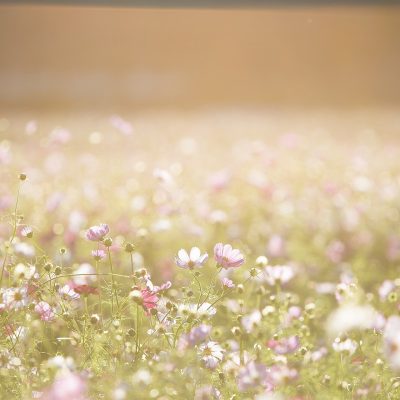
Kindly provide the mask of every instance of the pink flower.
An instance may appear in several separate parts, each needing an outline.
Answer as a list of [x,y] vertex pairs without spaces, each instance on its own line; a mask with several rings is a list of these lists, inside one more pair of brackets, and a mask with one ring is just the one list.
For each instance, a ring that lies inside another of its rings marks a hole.
[[100,249],[97,249],[92,251],[92,255],[95,260],[99,261],[105,258],[106,256],[106,254],[104,250]]
[[199,326],[192,328],[190,332],[185,334],[182,334],[180,338],[178,343],[178,347],[183,350],[189,347],[191,348],[200,343],[204,341],[208,338],[211,331],[211,326],[203,324],[199,325]]
[[326,255],[329,259],[331,262],[336,264],[341,262],[343,259],[345,252],[345,246],[341,241],[337,240],[336,240],[332,242],[331,242],[326,250]]
[[148,311],[151,309],[155,308],[159,299],[157,295],[154,293],[153,293],[146,289],[142,289],[141,292],[143,302],[142,305],[145,310]]
[[270,239],[267,246],[267,254],[272,257],[281,257],[284,255],[285,251],[285,242],[283,238],[280,235],[274,234]]
[[163,292],[171,288],[172,284],[170,281],[168,281],[158,286],[153,286],[153,292],[156,293]]
[[40,301],[35,307],[35,312],[39,314],[41,320],[46,322],[50,322],[54,320],[55,314],[53,309],[48,303],[44,301]]
[[235,288],[235,285],[232,280],[229,279],[225,277],[225,278],[222,279],[222,285],[227,288]]
[[237,384],[239,391],[244,392],[254,388],[263,387],[268,391],[272,390],[273,384],[268,369],[265,365],[251,361],[243,367],[240,370],[237,377]]
[[179,250],[178,255],[175,259],[176,264],[181,268],[193,270],[196,267],[202,267],[205,262],[206,262],[208,258],[207,252],[202,255],[200,249],[197,247],[192,247],[189,254],[188,254],[186,250],[182,249]]
[[86,382],[83,378],[76,374],[68,372],[59,377],[56,378],[52,385],[45,393],[43,399],[46,400],[86,400],[87,386]]
[[86,238],[91,241],[101,241],[109,232],[109,228],[107,224],[99,224],[101,225],[93,226],[87,230],[86,234]]
[[216,261],[218,265],[226,269],[232,268],[236,268],[242,265],[245,261],[244,257],[238,249],[233,249],[231,245],[227,244],[217,243],[214,248],[214,256]]
[[268,341],[267,346],[271,349],[277,354],[281,354],[279,355],[285,354],[292,353],[298,349],[300,344],[299,338],[296,336],[291,336],[287,338],[283,338],[279,340],[273,340],[273,339]]
[[131,298],[138,304],[142,306],[144,310],[148,313],[150,309],[156,308],[159,299],[156,293],[153,292],[148,289],[141,289],[137,287],[136,287],[130,292],[129,297]]

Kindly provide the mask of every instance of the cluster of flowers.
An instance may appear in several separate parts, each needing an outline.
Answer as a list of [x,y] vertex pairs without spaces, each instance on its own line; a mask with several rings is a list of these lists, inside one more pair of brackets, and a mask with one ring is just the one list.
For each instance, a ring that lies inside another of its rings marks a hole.
[[[106,169],[100,180],[97,174],[107,162],[73,148],[74,136],[60,127],[39,142],[44,161],[28,167],[29,186],[21,173],[19,190],[25,201],[15,201],[11,182],[0,181],[0,329],[0,398],[59,400],[123,399],[227,399],[286,400],[400,398],[400,318],[398,264],[400,257],[398,223],[400,191],[397,154],[384,147],[385,168],[369,160],[367,150],[338,150],[323,143],[310,150],[294,135],[285,135],[272,150],[261,141],[241,139],[233,143],[228,162],[218,171],[207,171],[204,160],[194,149],[202,143],[186,136],[175,147],[183,154],[164,169],[155,168],[149,179],[150,160],[132,162],[132,155],[119,150],[118,168]],[[14,174],[14,164],[27,167],[30,152],[20,158],[12,142],[1,141],[0,146],[0,165]],[[112,127],[124,136],[124,141],[135,140],[135,132],[126,120],[113,116],[110,120]],[[109,140],[96,131],[89,138],[90,147]],[[73,150],[78,164],[66,168],[67,153]],[[34,138],[38,127],[30,122],[28,136]],[[104,148],[106,160],[113,143],[111,139]],[[109,222],[93,226],[91,221]],[[183,183],[188,170],[188,185]],[[65,179],[61,184],[57,172]]]

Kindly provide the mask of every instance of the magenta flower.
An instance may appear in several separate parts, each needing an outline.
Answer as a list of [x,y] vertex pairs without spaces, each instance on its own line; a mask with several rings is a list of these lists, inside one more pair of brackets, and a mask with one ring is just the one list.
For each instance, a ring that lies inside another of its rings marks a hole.
[[146,312],[147,314],[151,309],[156,308],[159,299],[157,295],[157,294],[152,291],[148,289],[141,289],[138,287],[136,287],[130,292],[129,297],[131,298],[139,305],[141,305]]
[[217,263],[220,267],[227,269],[232,268],[236,268],[242,265],[245,261],[244,257],[238,249],[233,249],[231,245],[227,244],[217,243],[214,248],[214,256]]
[[159,299],[157,295],[154,293],[153,293],[146,289],[142,289],[144,290],[141,290],[141,294],[143,302],[142,305],[145,310],[145,311],[149,311],[151,309],[155,308]]
[[86,234],[86,238],[91,241],[101,241],[109,232],[109,228],[107,224],[99,224],[101,225],[93,226],[87,230]]

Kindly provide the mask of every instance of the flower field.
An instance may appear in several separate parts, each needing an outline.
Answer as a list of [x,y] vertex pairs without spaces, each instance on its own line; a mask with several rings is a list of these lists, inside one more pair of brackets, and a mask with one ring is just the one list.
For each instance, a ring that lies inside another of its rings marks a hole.
[[360,115],[310,117],[273,113],[220,111],[115,115],[3,115],[0,122],[0,398],[56,400],[233,399],[279,400],[400,399],[400,195],[399,118],[395,113],[371,120]]

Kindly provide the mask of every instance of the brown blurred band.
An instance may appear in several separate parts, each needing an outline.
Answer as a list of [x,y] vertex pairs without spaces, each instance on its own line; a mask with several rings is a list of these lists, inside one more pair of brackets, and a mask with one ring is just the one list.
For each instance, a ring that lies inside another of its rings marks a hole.
[[163,8],[241,8],[264,7],[284,7],[313,6],[356,5],[369,5],[373,6],[392,5],[400,5],[400,0],[302,0],[0,0],[0,4],[17,4],[32,5],[36,4],[47,5],[71,5],[94,6],[117,7]]

